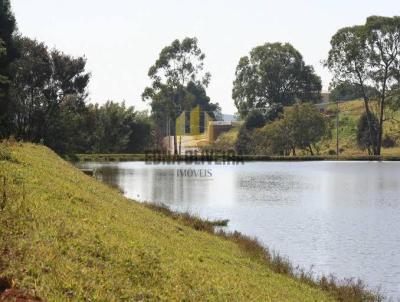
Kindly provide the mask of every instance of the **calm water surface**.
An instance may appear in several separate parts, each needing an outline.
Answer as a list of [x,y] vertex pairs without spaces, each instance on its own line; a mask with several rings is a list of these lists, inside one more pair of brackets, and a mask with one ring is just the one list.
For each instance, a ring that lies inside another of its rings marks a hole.
[[[149,165],[142,162],[123,162],[119,163],[84,163],[83,168],[100,168],[98,175],[103,181],[120,187],[127,197],[139,200],[165,203],[172,208],[197,214],[205,218],[216,219],[230,219],[229,228],[258,238],[263,244],[289,258],[295,264],[307,269],[312,266],[314,271],[319,274],[328,274],[333,273],[340,278],[359,277],[372,288],[380,287],[382,292],[395,299],[400,298],[400,163],[394,162],[254,162],[241,165]],[[213,177],[182,177],[178,175],[178,169],[209,169]]]

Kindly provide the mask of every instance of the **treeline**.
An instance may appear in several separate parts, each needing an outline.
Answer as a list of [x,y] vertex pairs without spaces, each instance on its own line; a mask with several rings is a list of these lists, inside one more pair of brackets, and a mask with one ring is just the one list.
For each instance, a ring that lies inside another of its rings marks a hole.
[[133,107],[126,107],[124,103],[117,103],[110,101],[103,105],[93,104],[85,104],[88,96],[87,87],[91,76],[86,70],[86,59],[82,57],[72,57],[56,49],[49,49],[45,44],[20,35],[17,31],[15,20],[10,9],[9,1],[1,1],[0,22],[1,55],[0,66],[0,107],[0,136],[3,138],[12,136],[19,140],[45,144],[60,154],[85,153],[101,153],[142,152],[151,142],[152,123],[146,112],[136,112]]
[[279,155],[286,156],[290,155],[297,156],[296,151],[299,150],[305,151],[312,155],[319,152],[317,144],[322,138],[329,138],[331,131],[331,124],[328,118],[319,112],[317,108],[310,103],[298,104],[292,106],[288,107],[272,121],[267,121],[260,111],[254,110],[249,113],[243,125],[241,126],[235,146],[236,151],[241,154],[252,155]]
[[[320,101],[321,80],[315,75],[312,67],[305,64],[300,53],[289,44],[267,43],[253,49],[248,56],[241,58],[237,67],[232,96],[242,118],[252,119],[251,114],[259,114],[267,124],[263,130],[251,131],[245,125],[241,128],[236,146],[238,151],[250,153],[273,153],[286,154],[291,150],[294,155],[295,148],[306,149],[312,154],[316,139],[321,138],[326,127],[317,111],[304,103]],[[400,17],[386,17],[372,16],[367,19],[365,24],[340,29],[331,39],[331,47],[325,65],[334,75],[331,85],[331,101],[340,101],[358,98],[363,99],[365,112],[360,119],[358,125],[357,144],[371,155],[380,155],[382,146],[394,144],[393,140],[384,136],[384,125],[391,117],[387,109],[398,110],[400,106]],[[295,108],[283,109],[296,103]]]
[[[43,43],[20,36],[17,32],[9,0],[0,0],[0,138],[14,136],[18,139],[44,143],[60,153],[113,152],[140,152],[149,147],[162,148],[165,135],[174,136],[174,152],[178,153],[176,119],[183,112],[188,112],[198,105],[215,119],[220,119],[221,111],[219,104],[212,101],[206,92],[212,76],[204,68],[205,55],[200,48],[196,38],[177,39],[162,49],[158,57],[147,72],[152,84],[143,90],[142,99],[151,106],[151,115],[136,111],[131,107],[111,102],[104,105],[87,105],[89,74],[85,69],[87,60],[83,57],[74,58],[55,49],[49,50]],[[262,116],[263,124],[255,128],[242,127],[237,148],[242,151],[287,154],[295,154],[297,149],[305,149],[312,153],[317,152],[315,140],[329,132],[326,122],[321,120],[319,112],[306,104],[321,103],[321,80],[311,65],[307,65],[300,52],[289,43],[266,43],[252,49],[248,55],[240,58],[236,69],[232,92],[232,98],[242,120],[252,119],[252,115]],[[325,65],[334,75],[331,85],[331,102],[357,98],[363,98],[365,113],[359,123],[358,145],[373,155],[380,155],[383,143],[387,143],[383,135],[385,122],[391,117],[387,115],[387,109],[398,110],[400,106],[400,17],[384,17],[372,16],[362,25],[340,29],[331,39],[331,47]]]

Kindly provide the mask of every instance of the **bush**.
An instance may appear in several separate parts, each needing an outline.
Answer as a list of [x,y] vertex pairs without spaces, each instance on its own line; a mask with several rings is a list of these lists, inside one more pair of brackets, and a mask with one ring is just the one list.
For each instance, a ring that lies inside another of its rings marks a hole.
[[[359,147],[363,150],[368,150],[368,154],[370,155],[374,154],[373,146],[377,146],[377,140],[379,132],[379,122],[377,118],[373,113],[369,113],[369,118],[367,113],[363,113],[358,122],[357,129],[357,143]],[[368,117],[371,125],[371,131],[370,133],[368,122]]]
[[252,149],[253,143],[253,139],[250,131],[244,126],[242,126],[239,132],[237,140],[235,145],[235,149],[238,154],[245,155],[249,155],[253,153],[253,147]]
[[248,115],[246,118],[244,125],[244,126],[247,130],[251,130],[257,128],[262,128],[265,124],[265,119],[262,113],[258,110],[252,110]]
[[336,155],[336,151],[332,149],[331,148],[328,152],[328,155]]
[[268,110],[267,111],[265,117],[266,121],[269,122],[275,121],[277,119],[283,114],[284,109],[283,105],[278,103],[279,104],[272,104]]
[[393,138],[386,134],[382,140],[382,147],[388,148],[392,148],[396,146],[396,142]]

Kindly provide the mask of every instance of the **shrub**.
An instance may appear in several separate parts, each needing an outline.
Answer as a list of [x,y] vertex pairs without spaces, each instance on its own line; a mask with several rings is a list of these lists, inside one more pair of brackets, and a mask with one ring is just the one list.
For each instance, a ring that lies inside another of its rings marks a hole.
[[[359,147],[363,150],[368,150],[368,154],[370,155],[374,153],[373,146],[377,146],[377,141],[379,130],[379,122],[376,116],[372,113],[366,114],[368,113],[363,113],[358,122],[357,129],[357,143]],[[368,118],[371,126],[371,132],[369,128]]]
[[336,151],[332,149],[331,148],[328,152],[328,155],[336,155]]
[[393,138],[386,134],[382,140],[382,147],[388,148],[392,148],[396,146],[396,142]]
[[284,108],[282,104],[276,103],[278,104],[272,104],[267,111],[265,117],[266,121],[269,122],[275,121],[277,119],[283,114]]
[[265,119],[263,115],[260,111],[255,109],[256,110],[252,110],[248,115],[245,121],[244,126],[247,130],[251,130],[257,128],[262,128],[265,124]]
[[248,155],[253,153],[253,141],[251,133],[245,126],[242,126],[239,132],[235,147],[236,152],[243,155]]

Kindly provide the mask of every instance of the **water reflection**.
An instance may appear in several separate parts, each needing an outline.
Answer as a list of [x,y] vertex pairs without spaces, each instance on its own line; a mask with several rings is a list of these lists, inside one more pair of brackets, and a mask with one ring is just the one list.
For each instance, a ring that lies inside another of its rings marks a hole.
[[86,163],[84,168],[101,168],[97,174],[103,181],[119,186],[127,196],[134,199],[165,203],[175,209],[192,212],[211,219],[230,219],[229,228],[258,237],[263,243],[287,256],[295,263],[305,268],[314,265],[314,270],[319,273],[334,273],[340,277],[360,277],[373,287],[380,285],[387,294],[394,297],[400,297],[400,231],[400,163],[392,162],[333,162],[249,163],[237,166],[202,165],[194,168],[212,169],[212,178],[179,177],[176,170],[189,167],[177,165],[146,165],[140,162],[126,163]]

